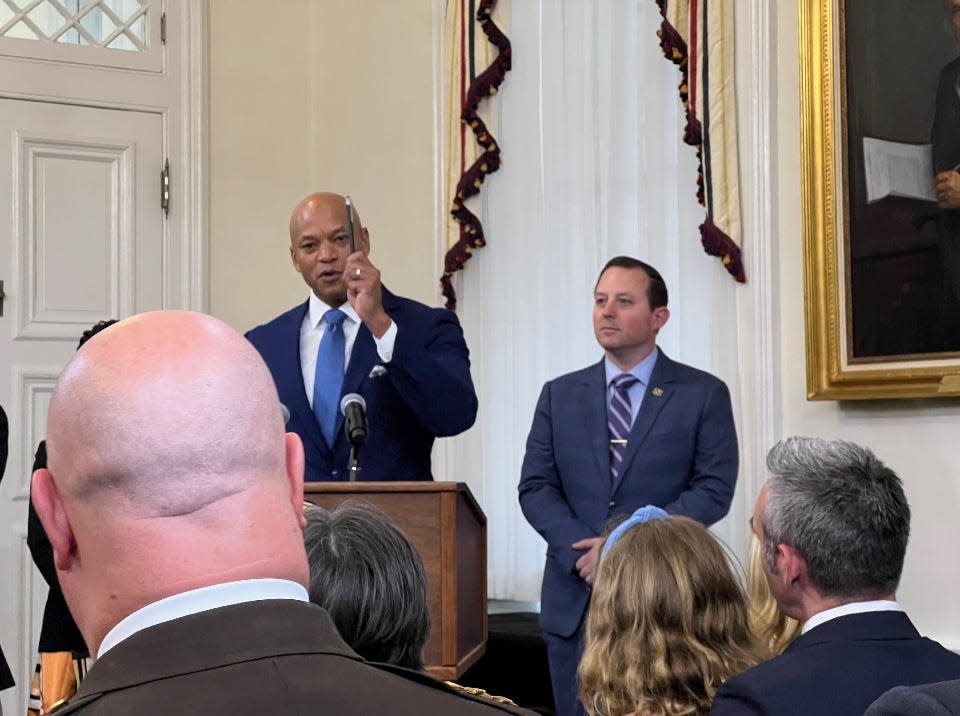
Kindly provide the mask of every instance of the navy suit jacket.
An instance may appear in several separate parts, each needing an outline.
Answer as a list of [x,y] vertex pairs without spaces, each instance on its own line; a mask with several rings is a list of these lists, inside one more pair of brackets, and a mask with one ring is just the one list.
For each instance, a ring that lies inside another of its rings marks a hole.
[[960,713],[960,679],[912,687],[899,686],[887,692],[871,705],[863,716],[893,716],[922,714],[926,716],[955,716]]
[[[383,365],[368,327],[360,325],[343,382],[342,394],[359,393],[365,400],[369,426],[367,442],[360,452],[360,480],[432,480],[430,457],[435,437],[455,435],[469,428],[475,420],[478,405],[469,370],[469,354],[456,314],[401,298],[383,289],[383,307],[398,328],[391,362]],[[349,444],[342,428],[343,416],[339,416],[334,445],[328,447],[310,405],[304,388],[300,357],[300,328],[309,306],[307,302],[246,333],[271,371],[281,402],[289,409],[290,417],[287,428],[301,437],[306,453],[306,481],[340,481],[348,479]]]
[[960,656],[921,636],[904,612],[871,612],[840,617],[821,624],[794,640],[781,655],[728,680],[718,691],[711,710],[711,715],[744,714],[850,716],[862,713],[878,697],[893,686],[918,684],[960,677]]
[[628,515],[648,503],[711,525],[727,513],[734,492],[738,466],[738,447],[729,394],[724,382],[707,373],[670,360],[661,350],[628,439],[619,479],[614,485],[611,478],[607,416],[606,380],[603,361],[546,383],[540,396],[526,446],[519,488],[520,505],[527,520],[548,543],[542,590],[540,622],[545,631],[567,638],[577,630],[589,599],[590,590],[574,566],[584,552],[570,547],[576,540],[600,535],[613,517]]

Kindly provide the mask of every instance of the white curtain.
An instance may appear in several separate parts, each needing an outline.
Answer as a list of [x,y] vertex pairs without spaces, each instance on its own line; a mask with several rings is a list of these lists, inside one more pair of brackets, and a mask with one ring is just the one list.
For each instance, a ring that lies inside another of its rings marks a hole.
[[677,90],[679,70],[662,56],[656,34],[660,18],[655,0],[513,0],[504,24],[513,46],[513,67],[499,93],[496,136],[503,151],[503,167],[486,181],[479,210],[490,245],[477,251],[457,280],[458,310],[470,348],[481,409],[475,428],[456,439],[443,441],[438,452],[439,475],[468,483],[486,512],[488,523],[488,591],[491,598],[538,601],[545,544],[522,517],[516,496],[525,441],[540,388],[546,380],[596,362],[603,355],[593,336],[591,324],[592,292],[599,270],[610,257],[624,253],[650,262],[663,273],[670,293],[671,319],[659,335],[659,345],[669,356],[719,375],[730,387],[738,416],[736,286],[717,259],[707,256],[700,247],[698,227],[704,211],[696,202],[696,161],[694,150],[680,141],[684,120]]

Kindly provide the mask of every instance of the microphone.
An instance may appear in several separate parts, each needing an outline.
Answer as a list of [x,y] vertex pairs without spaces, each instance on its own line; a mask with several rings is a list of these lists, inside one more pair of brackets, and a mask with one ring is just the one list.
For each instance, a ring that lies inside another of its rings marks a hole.
[[344,428],[349,441],[353,446],[358,447],[362,446],[366,440],[368,428],[365,414],[366,404],[364,398],[355,392],[343,396],[340,403],[340,409],[345,418]]

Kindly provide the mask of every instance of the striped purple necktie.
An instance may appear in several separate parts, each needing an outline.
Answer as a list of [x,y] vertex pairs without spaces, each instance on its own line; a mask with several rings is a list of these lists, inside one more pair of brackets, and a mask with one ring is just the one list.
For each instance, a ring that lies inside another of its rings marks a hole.
[[608,407],[608,425],[610,436],[610,462],[612,478],[615,482],[618,478],[632,421],[631,402],[628,390],[639,381],[636,377],[630,374],[620,374],[613,379],[613,389]]

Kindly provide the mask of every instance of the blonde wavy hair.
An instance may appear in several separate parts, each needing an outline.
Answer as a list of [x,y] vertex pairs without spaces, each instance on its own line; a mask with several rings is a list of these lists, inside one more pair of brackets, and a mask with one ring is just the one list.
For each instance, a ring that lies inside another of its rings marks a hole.
[[641,523],[629,529],[600,561],[587,618],[585,648],[579,668],[580,698],[591,716],[707,714],[716,689],[728,678],[759,663],[767,654],[749,627],[745,594],[723,549],[702,524],[685,517],[673,517]]
[[746,571],[747,592],[749,600],[749,621],[751,629],[761,643],[768,647],[772,655],[780,654],[799,634],[802,626],[800,622],[783,614],[771,592],[764,571],[763,561],[764,557],[762,545],[756,535],[751,534]]

